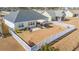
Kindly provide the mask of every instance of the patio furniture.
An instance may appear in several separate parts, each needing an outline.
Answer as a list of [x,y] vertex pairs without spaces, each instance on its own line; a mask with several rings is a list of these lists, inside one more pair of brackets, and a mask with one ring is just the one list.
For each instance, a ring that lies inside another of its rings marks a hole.
[[28,29],[31,33],[32,32],[32,28],[29,27]]
[[29,46],[31,47],[35,45],[32,41],[29,40],[28,43],[29,41]]
[[48,28],[52,27],[50,26],[52,23],[48,21],[46,21],[42,23],[43,26],[47,28]]

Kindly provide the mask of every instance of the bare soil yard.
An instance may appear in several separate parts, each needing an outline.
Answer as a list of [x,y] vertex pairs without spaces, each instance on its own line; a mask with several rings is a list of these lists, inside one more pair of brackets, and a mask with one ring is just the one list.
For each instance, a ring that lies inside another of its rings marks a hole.
[[[57,42],[53,45],[51,46],[54,47],[59,48],[59,50],[64,51],[72,51],[75,47],[76,48],[79,42],[79,18],[69,18],[69,21],[64,21],[65,23],[75,25],[77,29],[78,30],[76,30],[70,34],[59,41]],[[78,50],[79,50],[79,48],[77,49]],[[75,50],[76,50],[76,49],[75,49]]]
[[18,34],[22,39],[23,37],[23,40],[27,42],[29,44],[30,44],[29,41],[35,44],[36,44],[41,41],[50,36],[50,35],[54,35],[58,33],[59,32],[63,31],[65,29],[61,27],[56,25],[52,25],[54,26],[50,28],[47,28],[35,31],[31,32],[23,31],[22,33],[18,33]]
[[24,51],[24,48],[11,36],[1,39],[0,40],[0,51]]

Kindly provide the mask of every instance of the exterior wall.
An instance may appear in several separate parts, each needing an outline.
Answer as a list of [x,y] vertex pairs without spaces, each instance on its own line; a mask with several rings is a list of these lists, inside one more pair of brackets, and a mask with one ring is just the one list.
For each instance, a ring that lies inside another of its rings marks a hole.
[[9,27],[13,29],[15,29],[15,27],[14,23],[11,22],[5,19],[4,20],[5,24]]
[[47,17],[48,17],[48,21],[51,21],[51,17],[46,11],[42,14]]
[[51,17],[51,21],[53,20],[57,20],[55,19],[56,17],[55,10],[49,10],[50,13],[49,14]]
[[[19,23],[15,23],[15,27],[16,29],[20,29],[24,28],[28,26],[28,23],[27,22],[17,22]],[[24,27],[20,28],[19,27],[20,23],[21,25],[23,23],[24,25]]]
[[42,14],[48,17],[49,19],[47,20],[51,21],[56,20],[56,15],[58,17],[62,17],[63,16],[62,11],[63,10],[50,10],[46,11]]
[[[21,22],[15,23],[15,28],[18,29],[22,29],[27,27],[35,27],[36,25],[36,21],[34,20],[35,21],[31,21]],[[30,22],[34,22],[35,24],[34,25],[30,25],[30,26],[27,24]],[[25,26],[21,28],[19,28],[19,24],[20,25],[23,24]]]
[[65,12],[66,16],[67,17],[73,17],[73,13],[69,11],[67,11]]
[[56,10],[55,12],[55,16],[60,17],[64,16],[63,15],[63,12],[62,14],[63,10]]

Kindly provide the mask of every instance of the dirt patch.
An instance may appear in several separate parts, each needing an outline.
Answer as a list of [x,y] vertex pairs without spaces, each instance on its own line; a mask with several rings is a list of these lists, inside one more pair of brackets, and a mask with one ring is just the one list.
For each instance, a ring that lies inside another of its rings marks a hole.
[[0,40],[0,51],[24,51],[24,48],[11,36],[1,39]]
[[53,45],[51,46],[54,47],[59,48],[59,50],[64,51],[71,51],[76,47],[78,42],[79,42],[79,18],[69,18],[70,20],[69,21],[65,21],[65,23],[75,25],[77,29],[78,30],[76,30],[68,35],[69,36],[64,37],[64,38]]
[[64,31],[64,28],[61,27],[56,25],[56,26],[51,27],[53,28],[47,28],[36,31],[32,32],[27,32],[25,31],[21,33],[18,33],[18,34],[22,39],[23,37],[23,41],[24,40],[29,44],[30,41],[32,44],[36,44],[41,41],[49,37],[49,36],[57,34],[59,32]]

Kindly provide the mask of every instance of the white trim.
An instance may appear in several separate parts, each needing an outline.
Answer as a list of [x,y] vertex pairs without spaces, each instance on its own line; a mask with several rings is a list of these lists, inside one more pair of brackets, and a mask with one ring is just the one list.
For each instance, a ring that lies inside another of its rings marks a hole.
[[15,24],[5,19],[4,20],[5,24],[9,27],[13,29],[15,29]]

